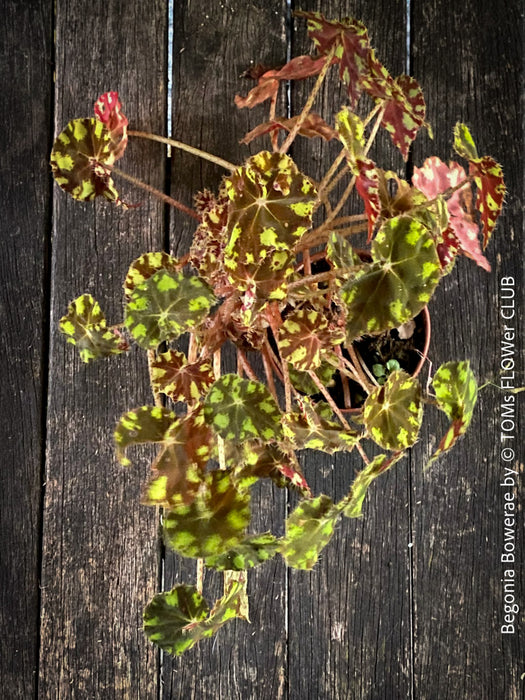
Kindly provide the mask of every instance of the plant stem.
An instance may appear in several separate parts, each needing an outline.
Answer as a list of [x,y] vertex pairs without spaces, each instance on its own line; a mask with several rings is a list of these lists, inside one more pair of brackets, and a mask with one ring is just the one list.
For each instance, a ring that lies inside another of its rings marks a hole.
[[355,371],[361,385],[369,394],[374,387],[374,385],[369,383],[364,373],[358,356],[353,344],[350,343],[347,349],[352,361],[352,367]]
[[128,174],[115,167],[111,168],[112,173],[117,175],[143,189],[154,196],[168,204],[180,210],[200,222],[200,216],[194,211],[177,200],[174,199],[159,190]]
[[279,404],[279,402],[275,384],[273,375],[273,371],[271,361],[266,343],[261,347],[261,354],[264,366],[265,374],[267,379],[268,387],[276,403]]
[[338,417],[345,430],[351,431],[350,425],[349,425],[344,416],[332,397],[327,389],[322,383],[315,372],[312,370],[308,370],[308,374],[316,385],[327,401],[337,417]]
[[258,379],[245,354],[240,348],[237,348],[237,355],[240,365],[248,377],[254,381],[258,381]]
[[324,193],[330,181],[335,174],[340,165],[345,159],[345,149],[342,149],[323,178],[320,183],[318,189],[318,196],[319,198],[328,193],[328,192]]
[[211,162],[230,171],[236,170],[237,166],[219,157],[197,148],[188,145],[182,142],[169,138],[146,132],[132,130],[128,130],[128,135],[155,141],[169,145]]
[[280,149],[280,153],[286,153],[307,117],[311,109],[315,99],[319,91],[326,76],[336,49],[335,45],[326,56],[326,60],[319,74],[316,82],[294,126],[283,143]]

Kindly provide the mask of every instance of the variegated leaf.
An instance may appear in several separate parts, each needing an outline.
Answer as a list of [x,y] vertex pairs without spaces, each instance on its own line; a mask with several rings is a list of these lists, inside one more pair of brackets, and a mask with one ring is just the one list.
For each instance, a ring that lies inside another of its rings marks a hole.
[[206,395],[214,380],[213,368],[208,361],[198,361],[189,363],[184,353],[170,350],[165,353],[159,354],[151,363],[151,378],[153,387],[157,392],[166,394],[174,401],[182,401],[193,405]]
[[334,61],[339,63],[341,79],[347,87],[352,108],[356,105],[362,90],[362,80],[368,71],[368,59],[370,51],[370,46],[366,27],[362,22],[349,18],[345,18],[340,21],[328,21],[320,12],[312,12],[296,11],[294,15],[307,19],[307,25],[308,33],[319,53],[326,55],[335,47]]
[[321,366],[321,362],[333,353],[333,348],[343,342],[345,338],[344,329],[336,327],[328,321],[327,317],[318,310],[308,307],[293,310],[287,317],[279,330],[278,339],[279,351],[283,360],[291,364],[295,369],[305,371],[317,369]]
[[396,463],[405,454],[401,452],[389,457],[385,454],[381,454],[376,457],[358,473],[352,485],[349,495],[337,505],[342,508],[343,515],[350,518],[361,517],[363,503],[370,485],[377,477],[384,473]]
[[286,533],[280,543],[280,551],[288,566],[299,569],[312,569],[317,561],[322,550],[329,542],[334,532],[335,527],[340,516],[340,510],[335,506],[330,498],[324,494],[315,498],[302,500],[286,521]]
[[[452,230],[459,245],[460,252],[473,260],[479,265],[490,272],[490,265],[487,259],[483,256],[478,238],[479,228],[475,222],[467,204],[472,200],[472,192],[470,184],[466,184],[463,188],[453,193],[446,201],[449,219],[449,225]],[[430,200],[436,199],[440,195],[463,181],[468,181],[464,169],[458,164],[452,161],[448,166],[436,157],[428,157],[421,168],[415,167],[412,179],[415,186]]]
[[434,376],[432,383],[435,393],[438,407],[444,412],[451,421],[450,427],[432,456],[427,464],[429,464],[439,457],[442,453],[449,450],[466,431],[470,424],[477,399],[478,388],[476,379],[468,361],[457,361],[443,364],[439,367]]
[[322,402],[315,404],[307,397],[303,397],[299,402],[299,411],[288,413],[283,416],[283,427],[285,435],[296,450],[305,449],[315,449],[330,454],[343,451],[351,451],[360,439],[360,435],[357,431],[345,429],[340,423],[332,420],[332,410],[326,403]]
[[165,538],[170,547],[183,556],[197,558],[205,558],[221,554],[237,546],[244,538],[246,529],[250,520],[250,492],[233,481],[229,471],[215,470],[205,474],[201,484],[192,502],[188,504],[177,505],[169,511],[164,520],[164,528]]
[[152,466],[152,474],[146,485],[142,501],[148,505],[172,506],[179,503],[191,503],[202,481],[208,460],[214,455],[214,444],[213,435],[204,420],[201,407],[183,417],[177,417],[173,411],[158,406],[145,406],[130,411],[122,416],[116,428],[114,436],[117,449],[117,457],[123,466],[129,466],[132,462],[125,453],[129,446],[146,443],[158,443],[161,448]]
[[114,438],[116,445],[116,455],[119,462],[124,466],[131,466],[131,461],[126,454],[127,448],[132,445],[148,443],[159,443],[164,441],[166,432],[176,419],[175,413],[168,409],[156,406],[143,406],[127,412],[119,420],[114,433]]
[[133,261],[128,270],[123,287],[126,301],[130,300],[131,296],[137,285],[141,284],[151,277],[157,272],[161,270],[176,273],[180,271],[181,265],[178,259],[171,256],[165,252],[160,251],[145,253]]
[[94,110],[96,118],[104,124],[110,133],[113,144],[113,148],[115,160],[121,158],[127,146],[128,137],[127,132],[128,120],[122,112],[122,106],[117,92],[111,91],[101,95],[95,103]]
[[281,435],[280,409],[266,387],[259,382],[242,378],[235,374],[226,374],[217,380],[212,386],[204,402],[204,413],[207,421],[222,438],[239,442],[247,440],[259,439],[267,441],[278,441]]
[[224,596],[216,601],[212,610],[195,587],[183,584],[177,586],[170,591],[157,594],[146,607],[144,613],[144,631],[148,638],[167,653],[177,656],[188,650],[202,639],[211,637],[229,620],[235,617],[240,617],[246,619],[243,610],[245,594],[243,582],[232,580],[225,584]]
[[101,121],[94,118],[75,119],[70,121],[54,142],[50,162],[54,178],[59,186],[75,199],[82,201],[90,201],[100,195],[117,204],[122,204],[111,177],[111,167],[115,160],[114,144],[109,131]]
[[67,342],[77,346],[82,361],[87,363],[95,359],[125,352],[129,349],[129,344],[116,329],[108,328],[105,317],[98,304],[90,294],[83,294],[68,305],[68,313],[60,319],[59,326],[61,331],[67,338]]
[[277,553],[279,544],[274,536],[270,532],[261,534],[248,536],[236,546],[232,549],[222,554],[207,558],[205,562],[208,567],[221,571],[227,570],[240,571],[252,568],[269,560]]
[[[336,131],[325,122],[318,114],[311,112],[307,116],[301,123],[298,134],[307,138],[320,137],[324,140],[328,141],[337,136]],[[247,144],[256,138],[269,133],[285,130],[289,132],[294,128],[300,116],[296,116],[291,118],[277,118],[259,125],[245,135],[241,142]]]
[[418,314],[428,303],[439,281],[441,268],[435,244],[426,226],[421,222],[407,216],[400,216],[386,221],[377,234],[372,244],[372,263],[364,265],[341,289],[341,298],[347,308],[347,343],[364,334],[376,334],[389,329],[398,327]]
[[161,269],[143,282],[137,285],[131,293],[125,312],[125,324],[138,344],[145,349],[155,349],[161,342],[175,339],[185,332],[196,327],[208,313],[215,301],[214,294],[205,282],[197,277],[187,277],[179,272],[170,273],[166,269]]
[[225,263],[228,270],[234,271],[238,263],[259,264],[278,250],[283,256],[280,266],[274,265],[275,270],[281,269],[288,261],[288,256],[296,243],[311,226],[316,190],[311,180],[301,173],[291,158],[284,154],[262,151],[248,160],[245,166],[239,168],[229,177],[224,180],[230,201],[227,229],[228,239],[225,251]]
[[405,450],[416,442],[421,424],[423,413],[421,401],[421,389],[418,381],[400,369],[390,374],[383,385],[376,388],[369,394],[364,404],[363,413],[364,424],[370,436],[381,448],[396,451]]

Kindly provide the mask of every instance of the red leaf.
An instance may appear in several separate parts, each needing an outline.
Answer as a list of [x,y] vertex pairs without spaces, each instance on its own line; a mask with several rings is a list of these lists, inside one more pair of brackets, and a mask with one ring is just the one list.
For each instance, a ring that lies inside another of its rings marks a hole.
[[96,101],[94,107],[94,111],[96,118],[104,124],[110,133],[113,146],[113,151],[116,159],[122,157],[127,145],[128,136],[127,131],[128,120],[121,111],[121,103],[118,96],[118,92],[112,91],[102,94]]
[[476,207],[479,211],[481,215],[481,221],[483,233],[483,250],[485,249],[496,224],[497,219],[501,212],[504,198],[506,190],[504,182],[502,168],[493,158],[486,156],[470,162],[470,174],[473,175],[477,188]]
[[[301,135],[310,138],[318,136],[328,141],[337,136],[337,132],[331,127],[318,115],[314,113],[309,113],[298,132]],[[285,130],[291,131],[299,117],[297,116],[290,119],[282,118],[276,118],[275,120],[263,123],[256,127],[243,138],[240,143],[248,144],[255,138],[273,131]]]
[[377,220],[381,213],[381,200],[379,194],[379,178],[374,162],[368,159],[362,158],[357,158],[356,162],[359,172],[356,181],[356,187],[359,194],[363,200],[365,205],[365,209],[368,219],[368,237],[367,242],[371,242],[374,227]]
[[[487,259],[482,254],[478,238],[479,228],[472,218],[471,214],[465,210],[465,204],[472,195],[470,185],[466,185],[462,189],[454,192],[446,201],[449,218],[449,223],[458,241],[460,251],[486,270],[490,272],[490,265]],[[448,166],[435,156],[426,159],[422,168],[414,167],[413,184],[430,199],[434,199],[467,178],[465,171],[459,164],[452,162]]]

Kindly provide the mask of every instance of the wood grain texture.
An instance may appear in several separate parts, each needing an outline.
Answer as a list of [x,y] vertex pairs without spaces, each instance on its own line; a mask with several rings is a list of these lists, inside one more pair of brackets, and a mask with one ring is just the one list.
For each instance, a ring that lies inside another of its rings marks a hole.
[[[58,334],[58,321],[73,298],[86,291],[99,299],[110,323],[122,320],[122,283],[130,263],[144,251],[163,249],[163,208],[141,192],[117,181],[125,201],[143,204],[127,213],[105,202],[80,204],[56,188],[54,192],[51,333],[47,467],[45,494],[41,648],[39,697],[46,698],[155,698],[158,678],[158,654],[146,641],[142,632],[142,608],[158,586],[157,512],[139,506],[141,485],[146,474],[146,462],[140,459],[134,469],[126,470],[115,463],[112,435],[118,416],[130,407],[150,402],[144,356],[135,349],[126,356],[88,365],[80,363],[77,352]],[[160,132],[165,130],[166,92],[166,10],[164,2],[81,2],[65,0],[57,2],[55,129],[60,132],[70,118],[93,115],[93,103],[104,90],[118,89],[132,127]],[[164,182],[162,161],[148,143],[131,143],[120,167],[162,189]]]
[[[482,391],[470,431],[449,455],[434,464],[429,472],[422,475],[421,466],[441,437],[434,427],[445,424],[434,419],[425,429],[419,449],[414,451],[413,488],[415,649],[414,653],[415,697],[516,699],[523,694],[523,627],[513,635],[502,635],[503,613],[503,519],[503,490],[499,485],[505,464],[500,457],[500,405],[504,393],[490,386]],[[501,277],[513,276],[517,283],[517,338],[523,339],[523,190],[522,114],[523,19],[519,2],[497,3],[467,1],[463,3],[412,2],[412,73],[422,82],[436,139],[432,143],[425,136],[416,142],[413,159],[418,166],[430,150],[444,160],[459,160],[452,150],[452,129],[457,120],[467,122],[481,154],[490,154],[503,165],[508,191],[504,212],[486,252],[493,268],[490,275],[467,259],[461,259],[431,304],[433,331],[431,354],[435,367],[449,359],[471,358],[472,368],[482,382],[492,378],[497,385],[504,320],[499,315],[498,291]],[[523,516],[520,508],[517,519],[516,600],[523,604]],[[523,456],[521,452],[520,479],[523,488]]]
[[[246,94],[253,85],[252,81],[241,78],[242,73],[257,61],[268,65],[283,65],[286,61],[284,2],[258,0],[248,5],[240,0],[225,0],[219,3],[199,2],[174,4],[173,135],[239,165],[251,154],[266,146],[259,143],[241,147],[239,140],[258,123],[264,119],[265,107],[238,111],[233,101],[236,93]],[[277,558],[249,574],[250,624],[240,621],[229,622],[213,640],[204,642],[177,659],[165,658],[163,668],[164,698],[185,698],[199,700],[222,698],[242,699],[255,697],[276,699],[286,697],[285,677],[287,661],[286,634],[286,570],[281,559]],[[180,152],[173,152],[172,194],[188,204],[196,192],[205,188],[216,190],[225,171],[211,164]],[[260,532],[271,530],[282,535],[286,494],[265,484],[252,496],[253,526]],[[166,552],[165,589],[179,583],[195,583],[195,561],[181,559]],[[170,245],[177,254],[188,250],[195,224],[175,212],[170,229]],[[206,574],[204,594],[211,602],[222,595],[222,574],[211,571]],[[233,371],[232,358],[225,353],[223,371]]]
[[[364,505],[362,521],[344,519],[313,572],[290,571],[289,601],[289,697],[298,700],[309,697],[334,699],[359,698],[409,698],[411,685],[410,652],[410,595],[408,495],[408,466],[406,459],[373,485]],[[336,0],[331,2],[301,2],[301,9],[321,11],[327,18],[351,17],[362,20],[368,28],[371,42],[378,49],[378,57],[395,76],[405,70],[405,2],[347,2]],[[356,472],[364,465],[358,454],[339,454],[332,457],[317,452],[306,452],[304,463],[306,476],[315,493],[326,493],[337,500],[347,494]],[[317,180],[324,174],[339,150],[338,144],[298,139],[293,148],[293,154],[302,169]],[[332,123],[335,113],[349,101],[346,91],[338,86],[337,70],[334,70],[314,108]],[[375,157],[381,148],[381,166],[404,173],[404,163],[391,144],[388,135],[380,134],[371,157]],[[296,24],[294,53],[307,53],[311,51],[304,20],[298,20]],[[292,88],[293,109],[296,114],[305,102],[308,87],[300,83]],[[360,200],[355,192],[340,215],[362,212]],[[348,178],[337,190],[340,195],[348,183]]]
[[47,356],[45,350],[47,315],[47,247],[50,223],[50,182],[48,160],[50,145],[52,89],[52,9],[47,2],[36,2],[30,7],[23,2],[3,2],[0,29],[0,74],[4,77],[1,94],[2,128],[0,132],[1,167],[0,172],[0,281],[0,316],[2,320],[2,338],[0,342],[0,365],[3,371],[0,386],[0,611],[0,685],[2,696],[12,698],[29,698],[34,693],[38,662],[39,570],[41,525],[40,518],[40,496],[43,442],[42,407],[45,393]]

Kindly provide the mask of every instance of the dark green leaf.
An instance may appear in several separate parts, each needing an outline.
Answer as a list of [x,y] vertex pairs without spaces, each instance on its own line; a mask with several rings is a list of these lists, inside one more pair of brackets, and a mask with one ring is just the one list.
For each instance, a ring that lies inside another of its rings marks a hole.
[[226,440],[233,440],[239,442],[256,438],[267,441],[278,440],[281,434],[280,418],[282,413],[267,388],[260,382],[244,379],[234,374],[226,374],[216,381],[212,386],[204,402],[204,411],[206,419],[218,434]]
[[175,506],[166,516],[164,522],[164,531],[167,542],[175,551],[184,556],[198,558],[205,558],[226,552],[239,544],[242,540],[250,519],[250,492],[234,483],[228,471],[216,470],[206,473],[192,503],[185,505]]
[[417,438],[422,419],[421,392],[419,382],[402,370],[392,371],[384,385],[373,390],[366,399],[363,410],[363,416],[366,429],[375,442],[382,448],[396,451],[405,449],[414,444]]
[[364,266],[342,289],[341,297],[347,308],[347,341],[365,334],[374,334],[397,327],[417,315],[429,301],[439,281],[441,266],[434,241],[424,224],[407,216],[400,216],[385,222],[377,234],[372,244],[372,263]]
[[429,460],[428,465],[444,452],[450,449],[457,441],[459,437],[465,433],[471,421],[477,398],[478,388],[476,379],[468,361],[459,362],[449,362],[441,365],[435,374],[432,383],[436,396],[437,405],[447,416],[451,421],[450,427],[440,443],[437,449]]
[[163,341],[173,340],[185,332],[196,327],[207,314],[216,300],[207,284],[197,277],[187,277],[179,272],[171,272],[161,269],[143,282],[137,285],[131,293],[125,314],[125,324],[138,344],[145,349],[154,349]]
[[302,569],[312,569],[318,559],[320,552],[329,542],[333,534],[335,526],[340,515],[340,510],[335,506],[330,498],[324,494],[316,498],[302,501],[292,513],[286,521],[286,533],[280,544],[280,551],[287,564],[293,568]]
[[179,655],[190,648],[200,640],[203,636],[201,623],[206,619],[210,611],[207,603],[195,587],[187,585],[178,585],[170,591],[157,594],[146,607],[144,611],[144,630],[149,639],[165,651],[173,655]]
[[245,591],[243,583],[238,580],[229,580],[225,585],[224,596],[216,601],[212,610],[194,586],[180,585],[168,592],[164,592],[155,596],[144,610],[144,630],[149,639],[171,655],[179,655],[188,650],[202,639],[210,637],[219,630],[221,626],[234,617],[246,618],[244,610]]
[[258,535],[253,535],[246,538],[232,549],[222,554],[212,557],[206,558],[206,566],[219,570],[227,570],[242,571],[256,566],[263,563],[273,557],[278,552],[278,543],[275,537],[270,533],[266,533]]

